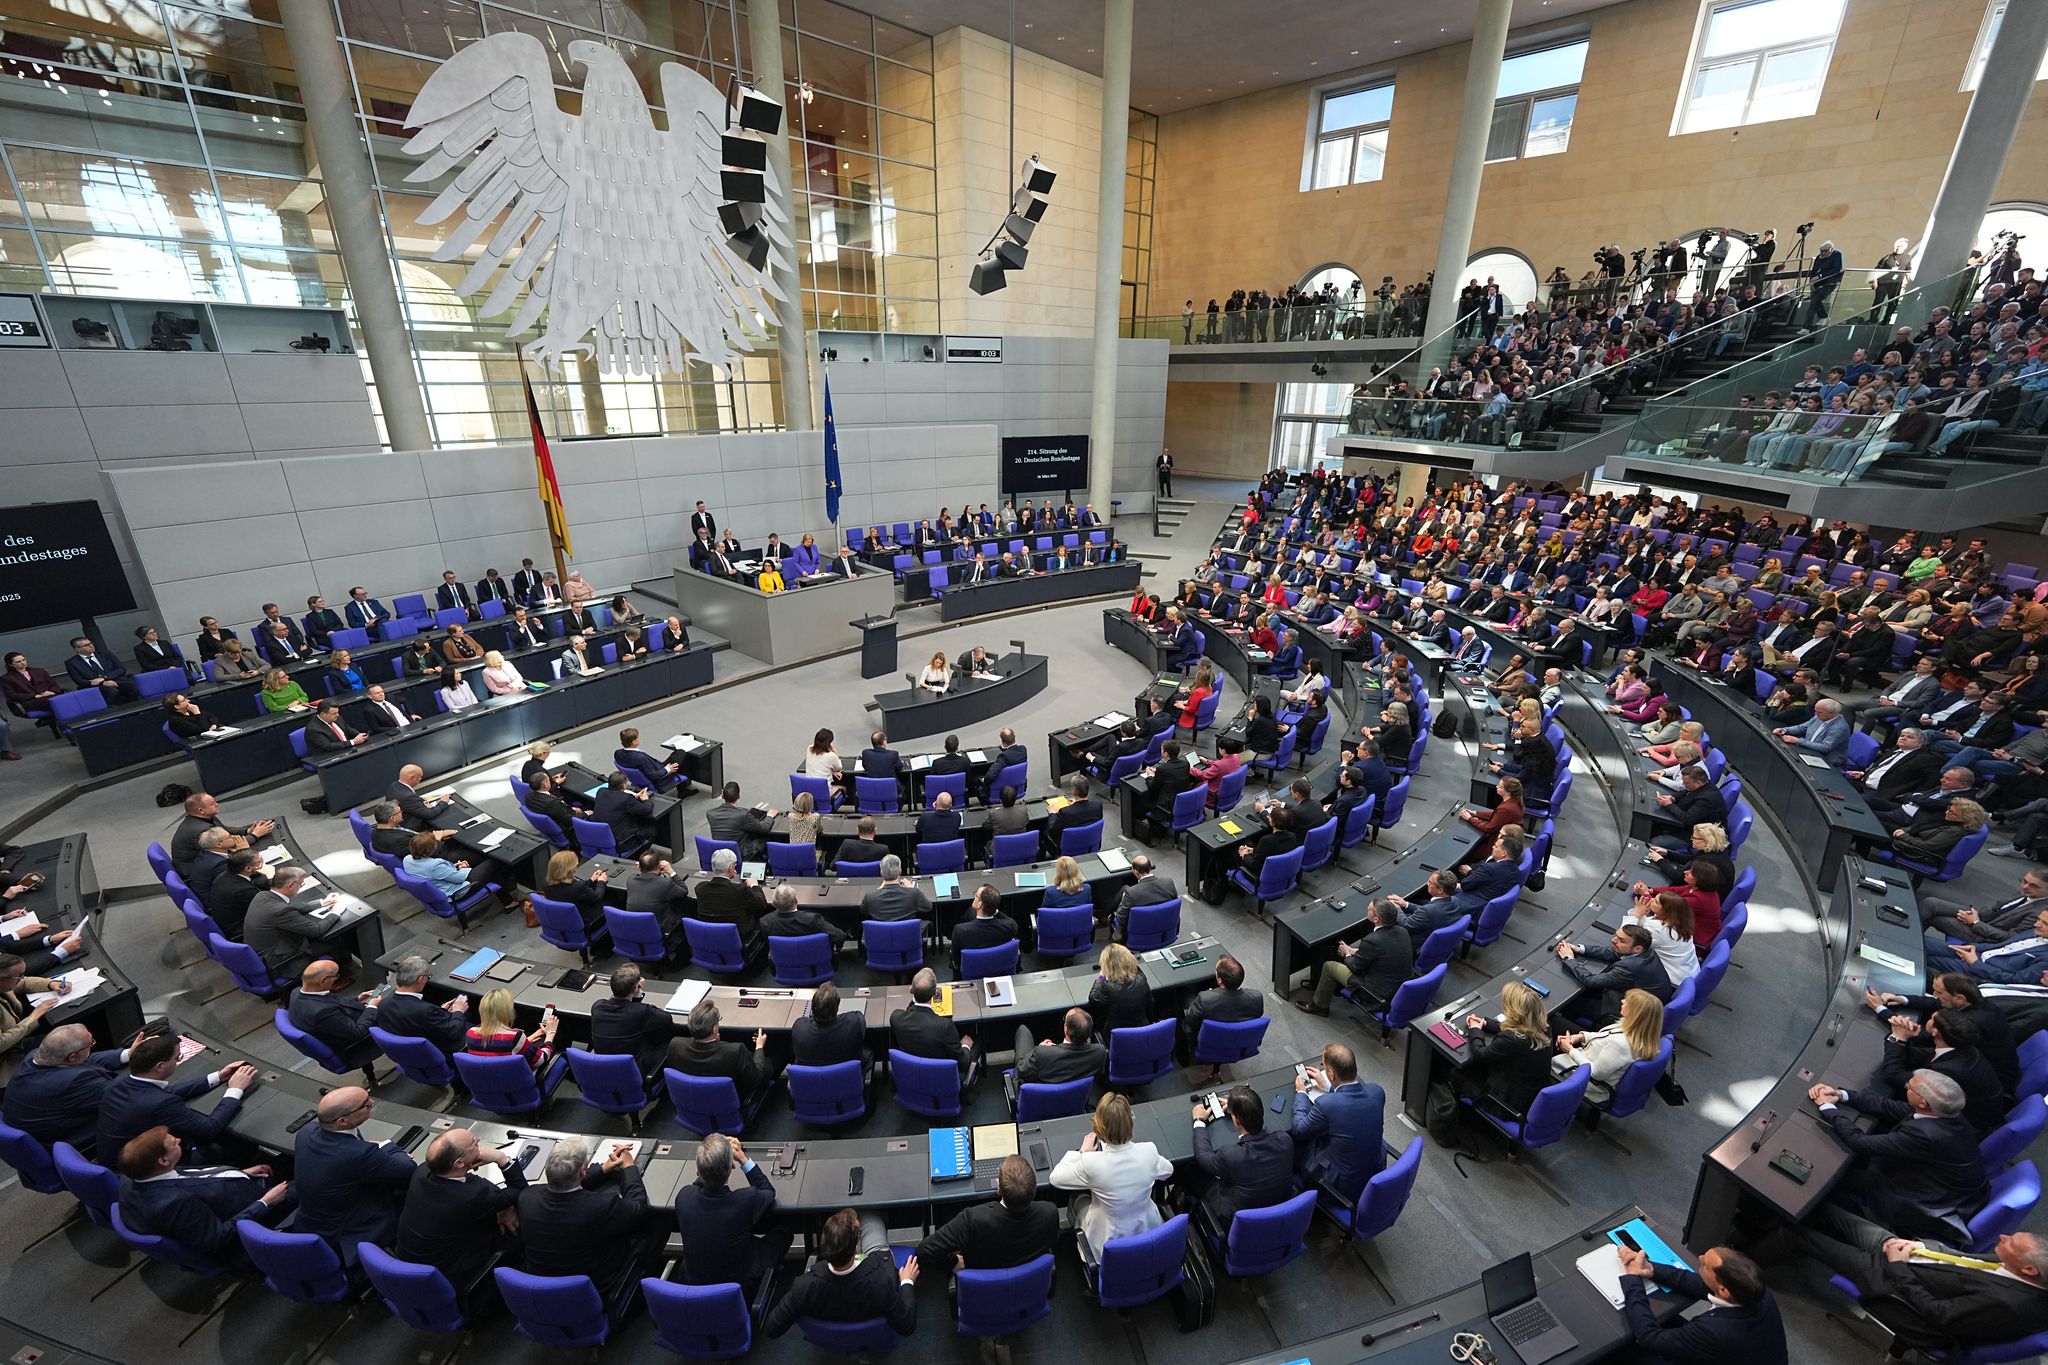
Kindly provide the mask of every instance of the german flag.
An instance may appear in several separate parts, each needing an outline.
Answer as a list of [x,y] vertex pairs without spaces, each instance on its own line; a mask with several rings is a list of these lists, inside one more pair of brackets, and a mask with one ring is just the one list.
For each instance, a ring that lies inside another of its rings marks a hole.
[[528,411],[536,468],[538,491],[553,546],[558,555],[573,556],[566,514],[545,433],[537,407],[536,399],[522,361],[521,368],[522,387]]

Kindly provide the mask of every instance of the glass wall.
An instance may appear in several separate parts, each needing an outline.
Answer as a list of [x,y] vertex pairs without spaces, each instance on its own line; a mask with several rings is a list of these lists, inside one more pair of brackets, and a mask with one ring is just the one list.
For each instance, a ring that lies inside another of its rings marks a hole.
[[[275,0],[5,0],[0,45],[0,287],[258,303],[348,306],[349,298]],[[430,259],[454,225],[418,221],[439,186],[408,186],[403,116],[437,63],[485,35],[510,30],[536,35],[554,56],[558,101],[574,113],[581,76],[563,57],[570,41],[596,38],[621,52],[661,122],[659,68],[676,61],[720,85],[749,62],[746,18],[714,0],[338,0],[337,14],[376,173],[377,191],[434,433],[443,444],[524,439],[516,347],[455,288],[477,253],[446,264]],[[930,38],[823,0],[780,0],[797,263],[807,328],[939,332]],[[552,382],[536,385],[552,431],[573,435],[760,429],[782,425],[772,346],[722,376],[705,365],[664,381],[597,373],[572,359]]]

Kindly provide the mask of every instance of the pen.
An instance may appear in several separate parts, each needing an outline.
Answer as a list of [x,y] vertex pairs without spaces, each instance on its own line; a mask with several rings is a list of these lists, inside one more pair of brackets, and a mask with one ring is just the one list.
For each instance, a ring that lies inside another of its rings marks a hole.
[[1440,1313],[1434,1311],[1400,1327],[1384,1333],[1365,1333],[1361,1338],[1361,1345],[1368,1346],[1385,1337],[1404,1335],[1428,1324],[1442,1319]]

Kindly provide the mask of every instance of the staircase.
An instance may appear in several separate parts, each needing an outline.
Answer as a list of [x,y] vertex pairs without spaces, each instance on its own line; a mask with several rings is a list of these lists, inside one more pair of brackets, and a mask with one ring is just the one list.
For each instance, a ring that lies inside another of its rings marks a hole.
[[1155,534],[1162,538],[1170,538],[1196,505],[1195,500],[1160,496],[1155,498],[1153,511]]
[[1569,412],[1558,415],[1547,429],[1524,435],[1520,448],[1530,450],[1556,450],[1590,436],[1630,426],[1652,400],[1681,399],[1691,384],[1726,373],[1747,358],[1761,354],[1809,331],[1789,322],[1755,326],[1744,342],[1719,356],[1691,354],[1673,365],[1646,390],[1622,393],[1609,399],[1599,415]]
[[[1945,488],[1963,482],[1980,482],[2048,464],[2048,437],[2001,429],[1977,432],[1955,443],[1942,455],[1882,458],[1863,475],[1865,481],[1920,488]],[[2035,524],[2028,533],[2039,530]]]

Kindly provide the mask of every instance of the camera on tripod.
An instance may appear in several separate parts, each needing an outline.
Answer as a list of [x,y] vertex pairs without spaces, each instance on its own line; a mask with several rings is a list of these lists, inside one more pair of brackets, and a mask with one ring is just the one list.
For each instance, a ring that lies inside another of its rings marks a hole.
[[1802,237],[1810,234],[1815,226],[1815,221],[1809,221],[1799,225],[1796,230],[1797,234]]
[[193,349],[190,338],[199,333],[200,325],[197,319],[180,316],[167,311],[158,311],[151,324],[151,339],[146,349],[161,351],[189,351]]
[[1384,277],[1379,286],[1373,292],[1374,296],[1382,301],[1392,298],[1396,291],[1393,276],[1389,275]]
[[327,336],[315,334],[307,334],[289,343],[291,349],[302,351],[314,351],[326,354],[331,348],[332,342]]

